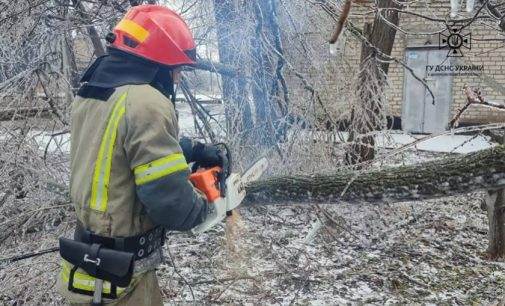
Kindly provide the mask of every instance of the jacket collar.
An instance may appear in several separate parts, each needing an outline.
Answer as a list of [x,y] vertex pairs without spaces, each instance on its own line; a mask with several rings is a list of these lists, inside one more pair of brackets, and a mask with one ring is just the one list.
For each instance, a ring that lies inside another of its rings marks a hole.
[[81,79],[85,86],[97,87],[107,89],[114,88],[126,85],[134,85],[149,84],[158,90],[164,95],[169,98],[173,97],[175,92],[171,74],[171,68],[128,53],[114,48],[107,48],[107,54],[96,59],[92,65],[88,68]]

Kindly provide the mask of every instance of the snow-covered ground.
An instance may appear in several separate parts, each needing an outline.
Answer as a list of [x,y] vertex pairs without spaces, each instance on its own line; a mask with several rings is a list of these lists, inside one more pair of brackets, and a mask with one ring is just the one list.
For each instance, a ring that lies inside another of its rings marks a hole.
[[485,214],[480,208],[481,194],[471,194],[464,196],[419,202],[377,205],[362,205],[342,204],[325,206],[336,218],[343,217],[343,224],[326,228],[308,245],[304,241],[312,222],[316,220],[315,208],[309,205],[285,206],[256,206],[239,208],[242,222],[236,235],[231,235],[232,222],[196,237],[186,234],[173,234],[166,245],[180,274],[176,274],[170,264],[163,265],[158,272],[162,279],[168,305],[191,303],[194,299],[197,303],[268,305],[333,305],[350,303],[355,304],[457,304],[461,305],[492,304],[504,296],[505,282],[504,263],[487,261],[485,257],[487,224]]
[[[315,207],[309,204],[299,205],[266,206],[258,205],[241,207],[235,217],[211,231],[197,236],[186,233],[171,233],[165,246],[166,261],[157,271],[166,305],[347,305],[398,305],[413,304],[436,305],[493,305],[505,295],[505,263],[489,261],[485,257],[487,224],[485,214],[480,208],[481,193],[461,196],[420,202],[373,205],[340,204],[323,206],[332,214],[337,223],[330,223],[309,243],[304,242],[313,222],[317,219]],[[63,305],[54,287],[60,259],[54,253],[36,258],[0,267],[0,305],[20,305]],[[13,240],[4,241],[0,257],[53,247],[60,235],[70,235],[74,226],[73,211],[67,211],[67,215],[57,227],[49,226],[41,232],[28,232]],[[27,299],[25,303],[19,302],[20,297]]]
[[[267,206],[263,205],[244,206],[231,218],[211,231],[197,236],[186,233],[171,233],[165,246],[166,261],[157,271],[166,305],[208,304],[255,305],[424,304],[430,305],[447,304],[494,304],[505,296],[505,263],[486,260],[485,253],[487,242],[487,222],[485,212],[480,209],[482,192],[433,200],[391,204],[387,203],[371,205],[342,203],[324,206],[336,222],[327,222],[314,238],[306,241],[307,236],[318,219],[316,206],[309,204]],[[3,241],[0,258],[54,246],[59,236],[70,235],[75,224],[74,213],[62,197],[61,207],[39,206],[50,202],[29,193],[26,199],[9,199],[12,206],[22,210],[20,227],[11,226],[13,236]],[[63,304],[54,287],[54,280],[59,268],[59,257],[52,254],[0,267],[0,304],[51,305]],[[413,163],[438,157],[446,152],[469,152],[491,146],[484,137],[448,136],[415,144],[417,149],[425,151],[410,150],[383,162],[388,165]],[[32,132],[29,136],[35,140],[42,152],[68,152],[69,134],[51,137],[47,134]],[[193,122],[189,105],[179,103],[181,134],[194,135]],[[392,149],[421,137],[392,133],[393,143],[383,141],[381,146]],[[221,105],[206,105],[213,114],[222,114]],[[16,224],[17,217],[3,220],[3,225]],[[39,220],[55,220],[41,226]]]
[[58,152],[70,153],[70,134],[66,133],[59,135],[51,135],[47,133],[41,132],[37,132],[33,131],[29,133],[28,137],[32,138],[42,150],[53,153]]
[[[176,102],[176,108],[178,113],[179,119],[179,127],[181,136],[189,136],[198,134],[195,128],[194,117],[190,106],[188,103]],[[219,131],[218,121],[221,126],[224,126],[224,113],[222,104],[202,104],[211,116],[213,116],[214,120],[210,120],[210,123],[214,130],[215,131]]]

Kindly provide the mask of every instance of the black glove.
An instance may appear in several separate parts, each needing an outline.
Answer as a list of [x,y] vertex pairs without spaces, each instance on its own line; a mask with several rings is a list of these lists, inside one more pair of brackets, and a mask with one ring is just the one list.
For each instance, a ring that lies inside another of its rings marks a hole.
[[214,167],[216,166],[223,167],[225,162],[224,158],[226,158],[226,154],[219,147],[212,145],[206,145],[201,143],[197,143],[193,149],[193,158],[196,163],[201,167],[206,168]]
[[210,167],[219,166],[224,168],[228,168],[228,159],[226,149],[221,148],[220,146],[204,144],[196,141],[192,141],[190,138],[183,137],[180,141],[180,145],[182,149],[187,162],[189,163],[194,162],[200,167],[208,168]]

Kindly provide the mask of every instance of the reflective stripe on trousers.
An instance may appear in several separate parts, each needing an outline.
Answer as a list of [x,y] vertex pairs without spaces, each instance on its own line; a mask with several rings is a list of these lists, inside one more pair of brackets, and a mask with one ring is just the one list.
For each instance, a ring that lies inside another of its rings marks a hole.
[[[95,288],[95,278],[91,276],[84,272],[76,271],[74,275],[73,284],[74,288],[82,290],[89,291],[93,292]],[[62,269],[60,273],[60,277],[63,282],[64,283],[68,284],[70,277],[70,273],[73,266],[64,260],[62,260]],[[104,280],[103,285],[103,294],[111,294],[111,283]],[[119,294],[125,290],[125,288],[117,287],[117,294]]]

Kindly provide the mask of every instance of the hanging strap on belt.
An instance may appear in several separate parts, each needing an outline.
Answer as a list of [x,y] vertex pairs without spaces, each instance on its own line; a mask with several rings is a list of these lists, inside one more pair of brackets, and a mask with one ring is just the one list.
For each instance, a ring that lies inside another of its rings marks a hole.
[[99,279],[96,279],[95,281],[95,285],[92,303],[92,306],[101,306],[102,304],[102,296],[103,284],[103,280]]

